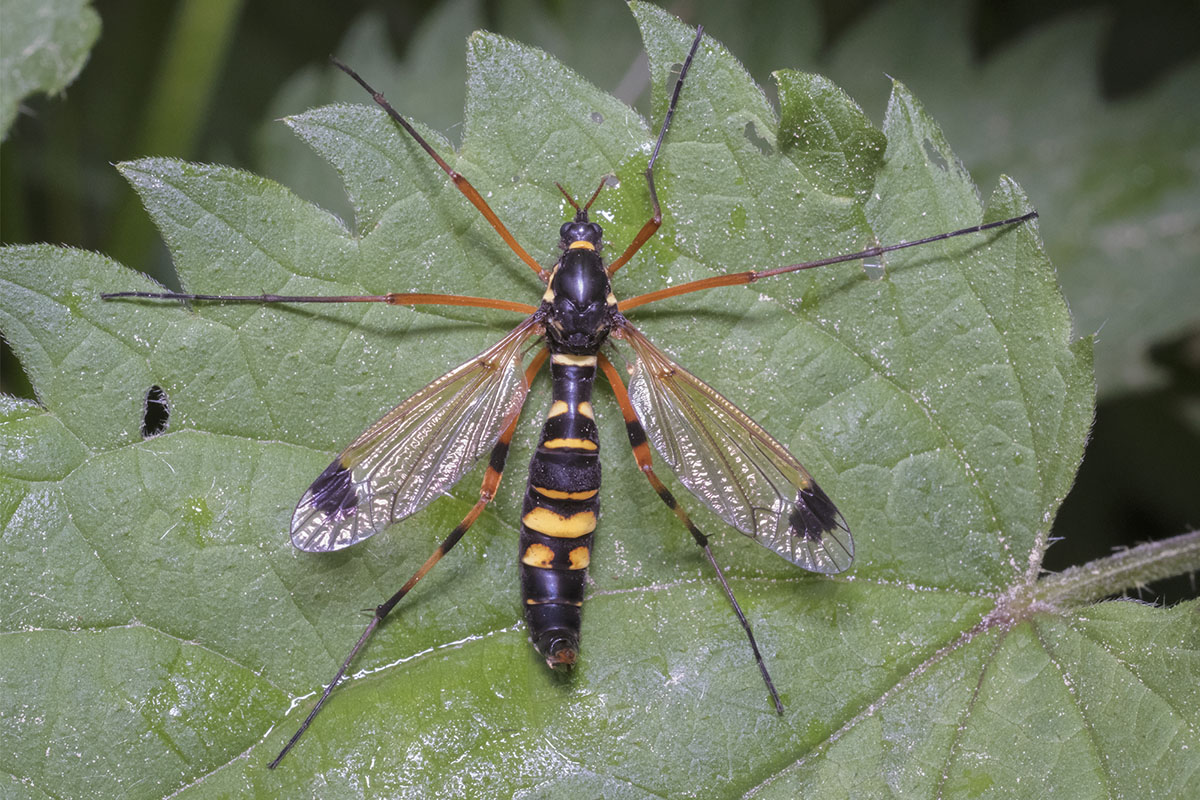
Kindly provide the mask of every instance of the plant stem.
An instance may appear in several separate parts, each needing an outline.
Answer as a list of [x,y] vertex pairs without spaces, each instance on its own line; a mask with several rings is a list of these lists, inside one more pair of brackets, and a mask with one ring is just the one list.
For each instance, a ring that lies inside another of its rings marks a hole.
[[1036,601],[1059,607],[1077,607],[1132,588],[1137,588],[1151,581],[1200,570],[1200,529],[1168,539],[1151,542],[1069,569],[1038,581],[1033,593]]

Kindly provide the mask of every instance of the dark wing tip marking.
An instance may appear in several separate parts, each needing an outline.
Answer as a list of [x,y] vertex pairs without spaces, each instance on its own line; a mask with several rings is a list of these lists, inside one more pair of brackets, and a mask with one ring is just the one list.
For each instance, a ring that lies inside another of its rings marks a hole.
[[307,493],[307,506],[326,515],[334,521],[340,520],[356,513],[359,500],[357,489],[352,483],[350,470],[342,464],[340,458],[334,460],[313,482]]
[[[811,547],[823,550],[827,557],[825,567],[816,571],[835,573],[848,569],[854,558],[853,544],[847,523],[829,496],[814,482],[810,481],[809,486],[798,490],[789,521],[790,533]],[[828,535],[839,530],[846,534]]]
[[819,542],[823,539],[825,533],[836,527],[846,527],[836,506],[829,497],[815,482],[811,482],[808,488],[803,488],[798,491],[789,521],[792,532],[805,540]]

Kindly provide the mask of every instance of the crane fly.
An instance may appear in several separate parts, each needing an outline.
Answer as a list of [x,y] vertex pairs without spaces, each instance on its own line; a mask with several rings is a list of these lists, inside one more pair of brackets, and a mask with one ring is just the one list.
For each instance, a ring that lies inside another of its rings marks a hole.
[[[716,275],[618,301],[610,281],[658,231],[663,218],[653,172],[704,30],[699,27],[678,73],[645,173],[652,213],[622,253],[606,265],[601,256],[603,230],[588,214],[609,176],[583,204],[558,185],[575,214],[559,228],[560,257],[547,269],[525,250],[469,181],[452,168],[390,103],[351,68],[333,59],[431,158],[545,288],[537,305],[498,299],[442,294],[402,293],[360,296],[207,295],[166,292],[116,292],[101,297],[255,303],[372,303],[474,307],[521,313],[524,318],[496,344],[430,383],[370,427],[337,456],[304,493],[293,512],[290,534],[294,547],[311,553],[344,549],[417,512],[455,485],[485,454],[488,460],[477,502],[406,583],[374,610],[371,620],[302,724],[269,766],[273,769],[300,739],[371,635],[399,602],[457,544],[495,496],[531,380],[548,360],[552,384],[551,402],[531,464],[521,515],[519,565],[525,618],[533,646],[552,668],[570,667],[579,657],[582,603],[599,509],[600,470],[598,433],[592,409],[592,387],[599,371],[612,387],[638,468],[702,550],[743,629],[775,710],[784,710],[751,628],[710,547],[709,541],[652,468],[651,444],[689,492],[731,526],[803,569],[832,575],[850,568],[855,546],[846,519],[805,468],[783,445],[729,400],[664,354],[624,314],[632,309],[669,298],[718,287],[745,285],[759,280],[843,262],[877,258],[888,252],[1029,221],[1037,212],[928,237],[798,264]],[[628,386],[603,350],[623,341],[635,356]]]

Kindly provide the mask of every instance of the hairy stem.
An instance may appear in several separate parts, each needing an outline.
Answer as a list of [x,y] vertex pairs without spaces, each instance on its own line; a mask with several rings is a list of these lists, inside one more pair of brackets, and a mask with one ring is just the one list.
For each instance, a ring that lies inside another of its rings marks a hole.
[[1200,571],[1200,529],[1168,539],[1147,543],[1064,571],[1040,580],[1034,590],[1035,600],[1054,606],[1079,606],[1156,580],[1186,573]]

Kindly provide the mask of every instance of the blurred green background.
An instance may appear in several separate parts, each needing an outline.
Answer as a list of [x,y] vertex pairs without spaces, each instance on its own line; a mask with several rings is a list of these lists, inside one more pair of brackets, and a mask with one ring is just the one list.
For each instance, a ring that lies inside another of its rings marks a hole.
[[[767,2],[731,3],[699,0],[664,5],[726,44],[771,95],[770,70],[787,67],[824,73],[849,92],[878,124],[883,118],[890,76],[907,83],[937,120],[986,195],[1002,170],[1020,182],[1042,214],[1040,227],[1076,318],[1076,335],[1100,334],[1096,350],[1099,410],[1083,469],[1056,522],[1046,567],[1057,570],[1139,542],[1181,533],[1200,522],[1200,157],[1200,35],[1194,3],[1081,0],[1074,2]],[[25,96],[0,148],[0,242],[49,242],[100,251],[173,286],[169,256],[136,198],[110,164],[147,154],[229,164],[267,175],[345,218],[349,210],[333,171],[273,120],[332,100],[367,101],[352,83],[332,73],[326,57],[335,52],[370,78],[404,112],[458,139],[465,82],[464,37],[481,27],[542,47],[599,86],[644,111],[648,86],[635,23],[622,2],[484,2],[477,0],[324,3],[313,0],[113,0],[92,5],[100,20],[99,37],[78,78],[58,97]],[[1197,593],[1194,576],[1145,588],[1142,599],[1169,603]],[[4,347],[0,387],[5,392],[33,396],[18,364]],[[9,73],[20,46],[9,39],[19,1],[3,0],[3,69]]]

